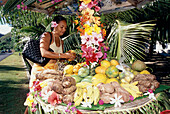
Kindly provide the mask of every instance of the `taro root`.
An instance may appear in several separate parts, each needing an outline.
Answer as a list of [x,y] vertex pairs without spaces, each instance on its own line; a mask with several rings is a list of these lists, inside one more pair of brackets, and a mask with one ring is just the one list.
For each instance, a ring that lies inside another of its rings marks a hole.
[[63,87],[67,88],[73,85],[76,85],[76,82],[74,78],[72,77],[64,77],[63,81],[62,82]]
[[75,91],[76,90],[76,86],[72,86],[68,88],[64,88],[62,93],[65,94],[63,95],[69,94]]
[[100,99],[104,101],[104,103],[110,103],[110,98],[114,98],[114,94],[117,94],[117,96],[122,96],[122,100],[123,98],[124,102],[128,102],[130,99],[129,95],[130,97],[130,95],[128,91],[127,91],[122,87],[121,87],[119,83],[115,82],[112,82],[108,84],[102,84],[102,83],[97,86],[100,92]]
[[152,74],[140,74],[136,75],[132,81],[133,82],[138,81],[137,87],[138,86],[140,91],[144,93],[145,92],[149,90],[149,89],[153,89],[151,90],[155,91],[155,89],[159,87],[160,83],[156,80],[156,76]]
[[64,95],[63,100],[64,103],[67,104],[73,102],[74,98],[74,91],[73,93],[68,95]]

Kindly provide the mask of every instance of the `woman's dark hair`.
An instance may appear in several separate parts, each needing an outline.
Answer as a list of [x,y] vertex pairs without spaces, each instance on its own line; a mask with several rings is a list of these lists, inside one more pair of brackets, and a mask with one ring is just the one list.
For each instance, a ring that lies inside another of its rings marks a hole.
[[[66,18],[62,16],[55,16],[53,20],[54,21],[58,24],[59,22],[64,20],[65,21],[67,22]],[[51,31],[53,31],[53,27],[51,27]]]

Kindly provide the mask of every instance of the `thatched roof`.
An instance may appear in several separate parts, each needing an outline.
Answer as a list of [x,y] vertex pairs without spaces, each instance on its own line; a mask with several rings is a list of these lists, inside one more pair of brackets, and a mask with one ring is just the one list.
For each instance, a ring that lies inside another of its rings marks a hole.
[[[57,3],[52,4],[52,0],[42,0],[42,2],[39,2],[39,0],[24,0],[24,4],[27,5],[29,11],[30,10],[35,11],[48,14],[48,15],[52,15],[53,13],[57,14],[68,15],[72,15],[76,14],[76,13],[78,9],[78,0],[63,0]],[[101,0],[99,3],[99,4],[101,7],[99,13],[109,13],[131,9],[136,7],[140,8],[140,7],[148,2],[150,2],[150,0]],[[16,7],[14,7],[11,9],[9,10],[12,10],[17,7],[15,6],[18,4],[20,4],[21,3],[17,0],[1,0],[4,2],[1,4],[5,4],[5,11],[10,9],[9,8],[10,4],[11,4]]]

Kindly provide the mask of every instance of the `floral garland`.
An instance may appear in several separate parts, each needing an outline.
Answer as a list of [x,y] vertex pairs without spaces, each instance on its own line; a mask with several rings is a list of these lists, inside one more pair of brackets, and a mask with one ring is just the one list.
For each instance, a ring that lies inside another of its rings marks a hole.
[[[101,47],[105,47],[104,43],[101,42],[103,42],[106,35],[106,31],[103,27],[103,24],[101,24],[100,19],[98,12],[100,9],[100,7],[98,5],[99,0],[80,0],[80,2],[79,11],[81,12],[79,16],[78,16],[80,23],[80,24],[77,28],[80,33],[81,41],[81,49],[83,52],[82,57],[85,57],[87,65],[91,64],[94,62],[98,62],[101,57],[103,56],[104,58],[107,56],[105,52],[104,55],[101,50]],[[78,20],[77,20],[74,22],[78,23]],[[105,51],[107,51],[106,49]],[[98,16],[95,16],[96,15]]]

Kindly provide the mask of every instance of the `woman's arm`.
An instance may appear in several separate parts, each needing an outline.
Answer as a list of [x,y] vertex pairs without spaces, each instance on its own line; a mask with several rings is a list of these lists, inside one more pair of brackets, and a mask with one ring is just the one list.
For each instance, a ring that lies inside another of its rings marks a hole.
[[49,51],[48,52],[50,45],[50,37],[51,37],[49,33],[48,34],[47,32],[43,34],[41,39],[40,42],[40,49],[42,57],[44,57],[54,59],[62,58],[67,59],[73,59],[76,57],[70,53],[57,53]]

